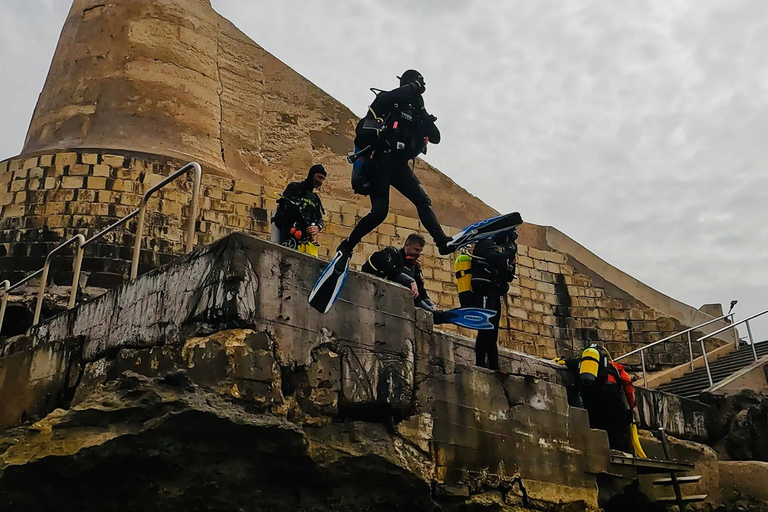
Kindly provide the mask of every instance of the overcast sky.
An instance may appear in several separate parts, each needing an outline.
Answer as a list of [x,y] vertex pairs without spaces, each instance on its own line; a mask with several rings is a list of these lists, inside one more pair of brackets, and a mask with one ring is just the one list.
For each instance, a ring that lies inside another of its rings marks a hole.
[[[768,173],[768,3],[764,0],[640,0],[632,2],[593,1],[379,0],[212,0],[214,8],[270,52],[361,116],[373,97],[368,87],[393,88],[401,71],[415,67],[427,78],[426,107],[437,116],[443,143],[431,148],[426,160],[499,211],[520,211],[529,222],[554,226],[612,264],[662,292],[694,306],[739,299],[736,319],[768,308]],[[0,42],[2,121],[0,128],[0,159],[18,154],[69,6],[70,0],[2,0],[0,8]],[[768,321],[757,327],[759,338],[768,337]]]

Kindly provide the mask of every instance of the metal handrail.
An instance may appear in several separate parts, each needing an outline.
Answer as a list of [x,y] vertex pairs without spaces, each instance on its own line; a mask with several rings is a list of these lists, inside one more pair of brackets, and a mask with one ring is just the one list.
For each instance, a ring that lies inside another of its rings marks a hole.
[[746,318],[736,323],[733,323],[709,334],[702,337],[697,340],[701,345],[704,357],[705,365],[708,377],[710,387],[712,387],[714,384],[706,353],[704,350],[704,340],[727,330],[735,328],[742,323],[746,326],[754,360],[757,361],[758,359],[756,348],[749,321],[753,319],[768,313],[768,309]]
[[134,250],[132,261],[131,279],[137,278],[140,247],[146,206],[150,196],[170,183],[180,176],[192,170],[193,174],[193,186],[191,206],[188,217],[187,236],[185,247],[186,252],[191,252],[194,247],[194,239],[197,216],[202,175],[201,166],[196,162],[190,162],[148,190],[143,196],[140,207],[86,240],[82,234],[78,234],[54,248],[46,256],[44,267],[34,272],[12,286],[9,280],[0,281],[2,296],[0,300],[0,328],[3,323],[10,291],[18,288],[42,273],[40,288],[35,310],[33,325],[37,325],[41,313],[43,300],[52,256],[67,246],[77,242],[77,248],[73,265],[74,275],[68,305],[68,310],[74,308],[79,284],[80,272],[85,247],[109,232],[126,223],[139,214],[136,232]]
[[647,376],[644,351],[678,336],[686,334],[688,335],[688,343],[691,368],[694,369],[694,361],[692,347],[692,342],[690,333],[700,328],[722,320],[728,317],[731,317],[731,323],[733,320],[733,313],[729,312],[729,313],[695,326],[679,332],[657,341],[634,350],[615,358],[616,361],[626,358],[637,353],[640,353],[643,376],[643,382],[647,387]]
[[202,173],[201,166],[196,162],[191,162],[186,165],[157,184],[148,190],[143,196],[139,210],[139,218],[137,223],[131,272],[131,279],[135,279],[138,274],[138,269],[141,239],[143,234],[143,228],[145,217],[147,203],[152,194],[159,190],[183,174],[191,170],[193,171],[193,199],[187,227],[187,232],[186,251],[190,253],[194,245],[194,236],[197,213],[199,192],[201,184],[201,179]]
[[[47,284],[48,277],[51,261],[51,257],[59,251],[74,243],[78,243],[78,249],[77,254],[81,257],[76,257],[73,265],[78,267],[81,259],[82,249],[85,242],[85,238],[82,234],[78,234],[56,247],[47,254],[42,272],[42,276],[33,321],[33,325],[37,325],[41,314],[44,295]],[[73,277],[72,287],[70,294],[70,304],[73,298],[76,294],[76,286],[79,281],[77,277]],[[79,275],[79,267],[78,270],[75,275]]]

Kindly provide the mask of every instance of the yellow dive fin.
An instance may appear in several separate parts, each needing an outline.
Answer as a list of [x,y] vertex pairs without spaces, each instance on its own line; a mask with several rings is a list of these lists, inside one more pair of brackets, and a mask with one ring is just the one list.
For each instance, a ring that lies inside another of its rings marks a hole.
[[648,458],[644,451],[640,442],[638,434],[637,425],[632,423],[629,428],[630,437],[633,449],[636,457],[641,458]]

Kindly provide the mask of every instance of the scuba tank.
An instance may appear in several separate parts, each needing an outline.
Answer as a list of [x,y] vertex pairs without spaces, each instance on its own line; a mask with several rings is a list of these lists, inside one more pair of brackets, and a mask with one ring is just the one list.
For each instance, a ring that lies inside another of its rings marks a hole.
[[471,291],[472,258],[469,254],[462,252],[457,257],[454,263],[454,267],[457,283],[458,293]]
[[591,345],[582,352],[579,367],[579,379],[582,384],[590,385],[598,383],[598,380],[602,380],[603,376],[607,375],[607,369],[608,359],[601,354],[597,345]]

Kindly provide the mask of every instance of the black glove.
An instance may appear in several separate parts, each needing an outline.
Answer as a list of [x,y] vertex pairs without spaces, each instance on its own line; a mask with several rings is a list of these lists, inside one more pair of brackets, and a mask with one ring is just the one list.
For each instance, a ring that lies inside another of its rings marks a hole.
[[422,94],[426,91],[425,85],[418,81],[419,80],[415,80],[411,82],[408,85],[412,87],[414,91],[418,94]]

